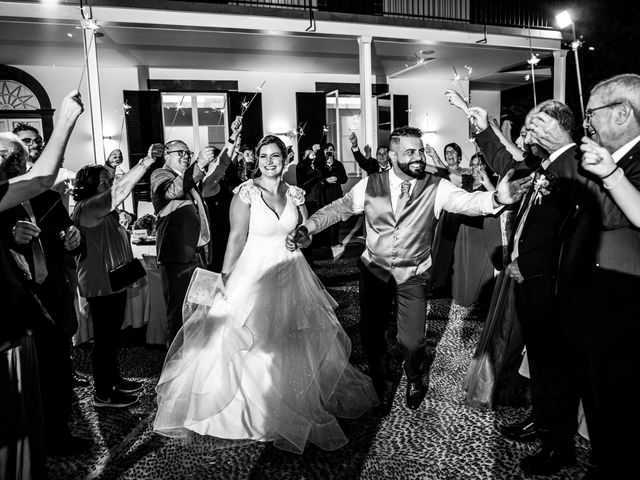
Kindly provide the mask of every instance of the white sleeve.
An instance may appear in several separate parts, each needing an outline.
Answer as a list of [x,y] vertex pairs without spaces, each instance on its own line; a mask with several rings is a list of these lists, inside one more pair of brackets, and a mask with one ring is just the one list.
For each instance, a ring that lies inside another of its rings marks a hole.
[[479,216],[497,213],[504,207],[493,208],[493,192],[468,192],[461,188],[457,187],[448,180],[442,179],[439,184],[436,193],[434,208],[435,217],[438,218],[443,210],[453,213],[459,213],[471,216]]

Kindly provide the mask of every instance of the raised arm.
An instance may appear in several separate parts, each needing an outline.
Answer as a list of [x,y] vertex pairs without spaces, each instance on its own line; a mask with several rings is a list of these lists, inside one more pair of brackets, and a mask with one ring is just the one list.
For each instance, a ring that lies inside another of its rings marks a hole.
[[208,170],[202,182],[202,196],[205,197],[213,196],[219,192],[218,184],[225,174],[228,168],[232,163],[232,159],[240,139],[240,132],[242,128],[242,119],[239,115],[231,125],[232,133],[224,147],[217,158],[209,165]]
[[492,170],[502,176],[509,170],[514,167],[516,162],[513,156],[501,142],[494,129],[490,128],[486,111],[478,107],[471,107],[469,111],[470,116],[473,120],[479,132],[475,136],[476,143],[484,155],[485,161]]
[[92,227],[100,223],[104,217],[117,208],[129,195],[139,180],[143,177],[146,172],[155,162],[155,157],[161,157],[164,153],[164,146],[158,143],[150,146],[147,155],[138,164],[123,175],[115,180],[110,189],[105,191],[86,200],[79,215],[79,223],[86,227]]
[[80,114],[83,110],[83,106],[79,92],[74,90],[64,98],[59,110],[55,128],[41,156],[32,168],[25,174],[10,179],[7,191],[0,201],[0,211],[6,210],[51,188],[56,179],[70,135]]
[[225,276],[229,274],[235,265],[246,243],[249,228],[250,206],[242,200],[238,193],[233,198],[231,203],[229,215],[230,221],[230,230],[222,270],[222,275]]
[[514,160],[519,162],[524,160],[524,152],[518,148],[515,144],[505,137],[500,128],[491,121],[489,121],[489,125],[502,145],[503,145]]

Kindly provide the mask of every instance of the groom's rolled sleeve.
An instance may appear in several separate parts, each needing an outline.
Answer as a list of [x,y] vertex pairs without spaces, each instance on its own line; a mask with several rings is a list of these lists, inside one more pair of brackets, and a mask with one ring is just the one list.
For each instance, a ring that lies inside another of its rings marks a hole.
[[309,223],[313,224],[313,231],[317,233],[340,221],[344,221],[353,215],[362,213],[364,209],[365,192],[367,184],[367,177],[357,183],[350,191],[341,198],[336,200],[330,204],[315,212],[305,223]]
[[437,219],[443,210],[453,213],[458,213],[473,216],[489,215],[498,213],[503,207],[494,208],[493,203],[493,192],[468,192],[456,186],[446,179],[442,179],[437,188],[434,210]]

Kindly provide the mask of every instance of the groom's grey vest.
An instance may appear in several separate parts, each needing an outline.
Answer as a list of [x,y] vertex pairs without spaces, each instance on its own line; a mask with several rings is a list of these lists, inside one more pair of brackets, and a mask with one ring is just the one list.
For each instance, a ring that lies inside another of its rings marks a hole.
[[436,223],[434,211],[436,193],[440,178],[429,175],[424,179],[417,180],[408,202],[397,220],[392,209],[389,181],[389,171],[368,176],[365,199],[366,249],[362,255],[362,260],[369,270],[380,279],[386,281],[393,277],[398,285],[427,270],[431,263],[431,246]]

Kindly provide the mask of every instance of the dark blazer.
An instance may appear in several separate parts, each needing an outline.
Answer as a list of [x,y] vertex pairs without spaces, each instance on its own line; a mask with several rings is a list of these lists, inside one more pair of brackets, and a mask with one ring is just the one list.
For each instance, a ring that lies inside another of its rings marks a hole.
[[[518,241],[518,257],[517,261],[520,272],[525,279],[550,276],[557,277],[559,258],[567,232],[567,226],[581,200],[581,196],[587,179],[579,173],[578,147],[574,145],[564,152],[550,164],[546,171],[540,167],[541,159],[529,156],[522,162],[515,162],[511,156],[490,127],[476,136],[476,141],[483,153],[488,166],[502,176],[512,167],[525,173],[538,172],[546,178],[550,184],[546,189],[549,193],[541,196],[541,202],[533,201]],[[534,192],[533,186],[522,200],[522,207],[515,220],[511,242],[513,242],[520,221],[522,221],[525,208]],[[512,252],[514,247],[511,243],[509,251]]]
[[376,158],[372,157],[368,158],[365,157],[360,150],[352,151],[353,155],[358,165],[369,175],[380,172],[381,168]]
[[[324,201],[328,204],[337,199],[342,197],[343,193],[341,185],[349,181],[343,163],[334,158],[333,163],[330,167],[326,165],[326,161],[320,163],[317,168],[321,175],[323,180]],[[326,182],[326,179],[333,176],[337,177],[337,181],[334,183],[330,183]]]
[[[597,178],[586,185],[584,192],[583,211],[571,225],[560,259],[560,275],[559,289],[569,297],[565,305],[564,325],[576,347],[584,351],[608,351],[624,348],[636,348],[640,327],[637,296],[640,291],[640,230],[632,226]],[[640,189],[640,143],[637,143],[618,163],[628,179],[636,188]]]
[[[196,255],[197,245],[200,233],[200,216],[192,195],[200,195],[196,184],[203,178],[204,174],[195,174],[196,161],[190,166],[186,169],[182,177],[167,167],[154,170],[151,175],[151,186],[152,200],[155,213],[158,217],[157,224],[156,249],[159,263],[190,263]],[[188,200],[188,204],[176,209],[167,215],[159,216],[160,212],[172,202],[172,201]],[[178,193],[176,199],[167,198],[167,192],[171,189]],[[203,200],[206,215],[208,215],[206,204]]]
[[[43,283],[39,285],[34,282],[31,287],[36,293],[56,324],[70,336],[74,334],[77,328],[77,322],[71,289],[66,274],[65,255],[72,255],[79,254],[84,247],[83,243],[74,251],[68,252],[64,249],[63,242],[59,234],[73,224],[66,209],[63,204],[60,194],[54,191],[47,191],[29,200],[38,226],[41,230],[39,237],[45,257],[48,274]],[[31,243],[24,245],[18,245],[13,241],[12,230],[16,222],[20,220],[30,221],[30,217],[22,205],[18,205],[0,214],[0,225],[5,244],[15,251],[23,255],[33,272],[33,260]]]

